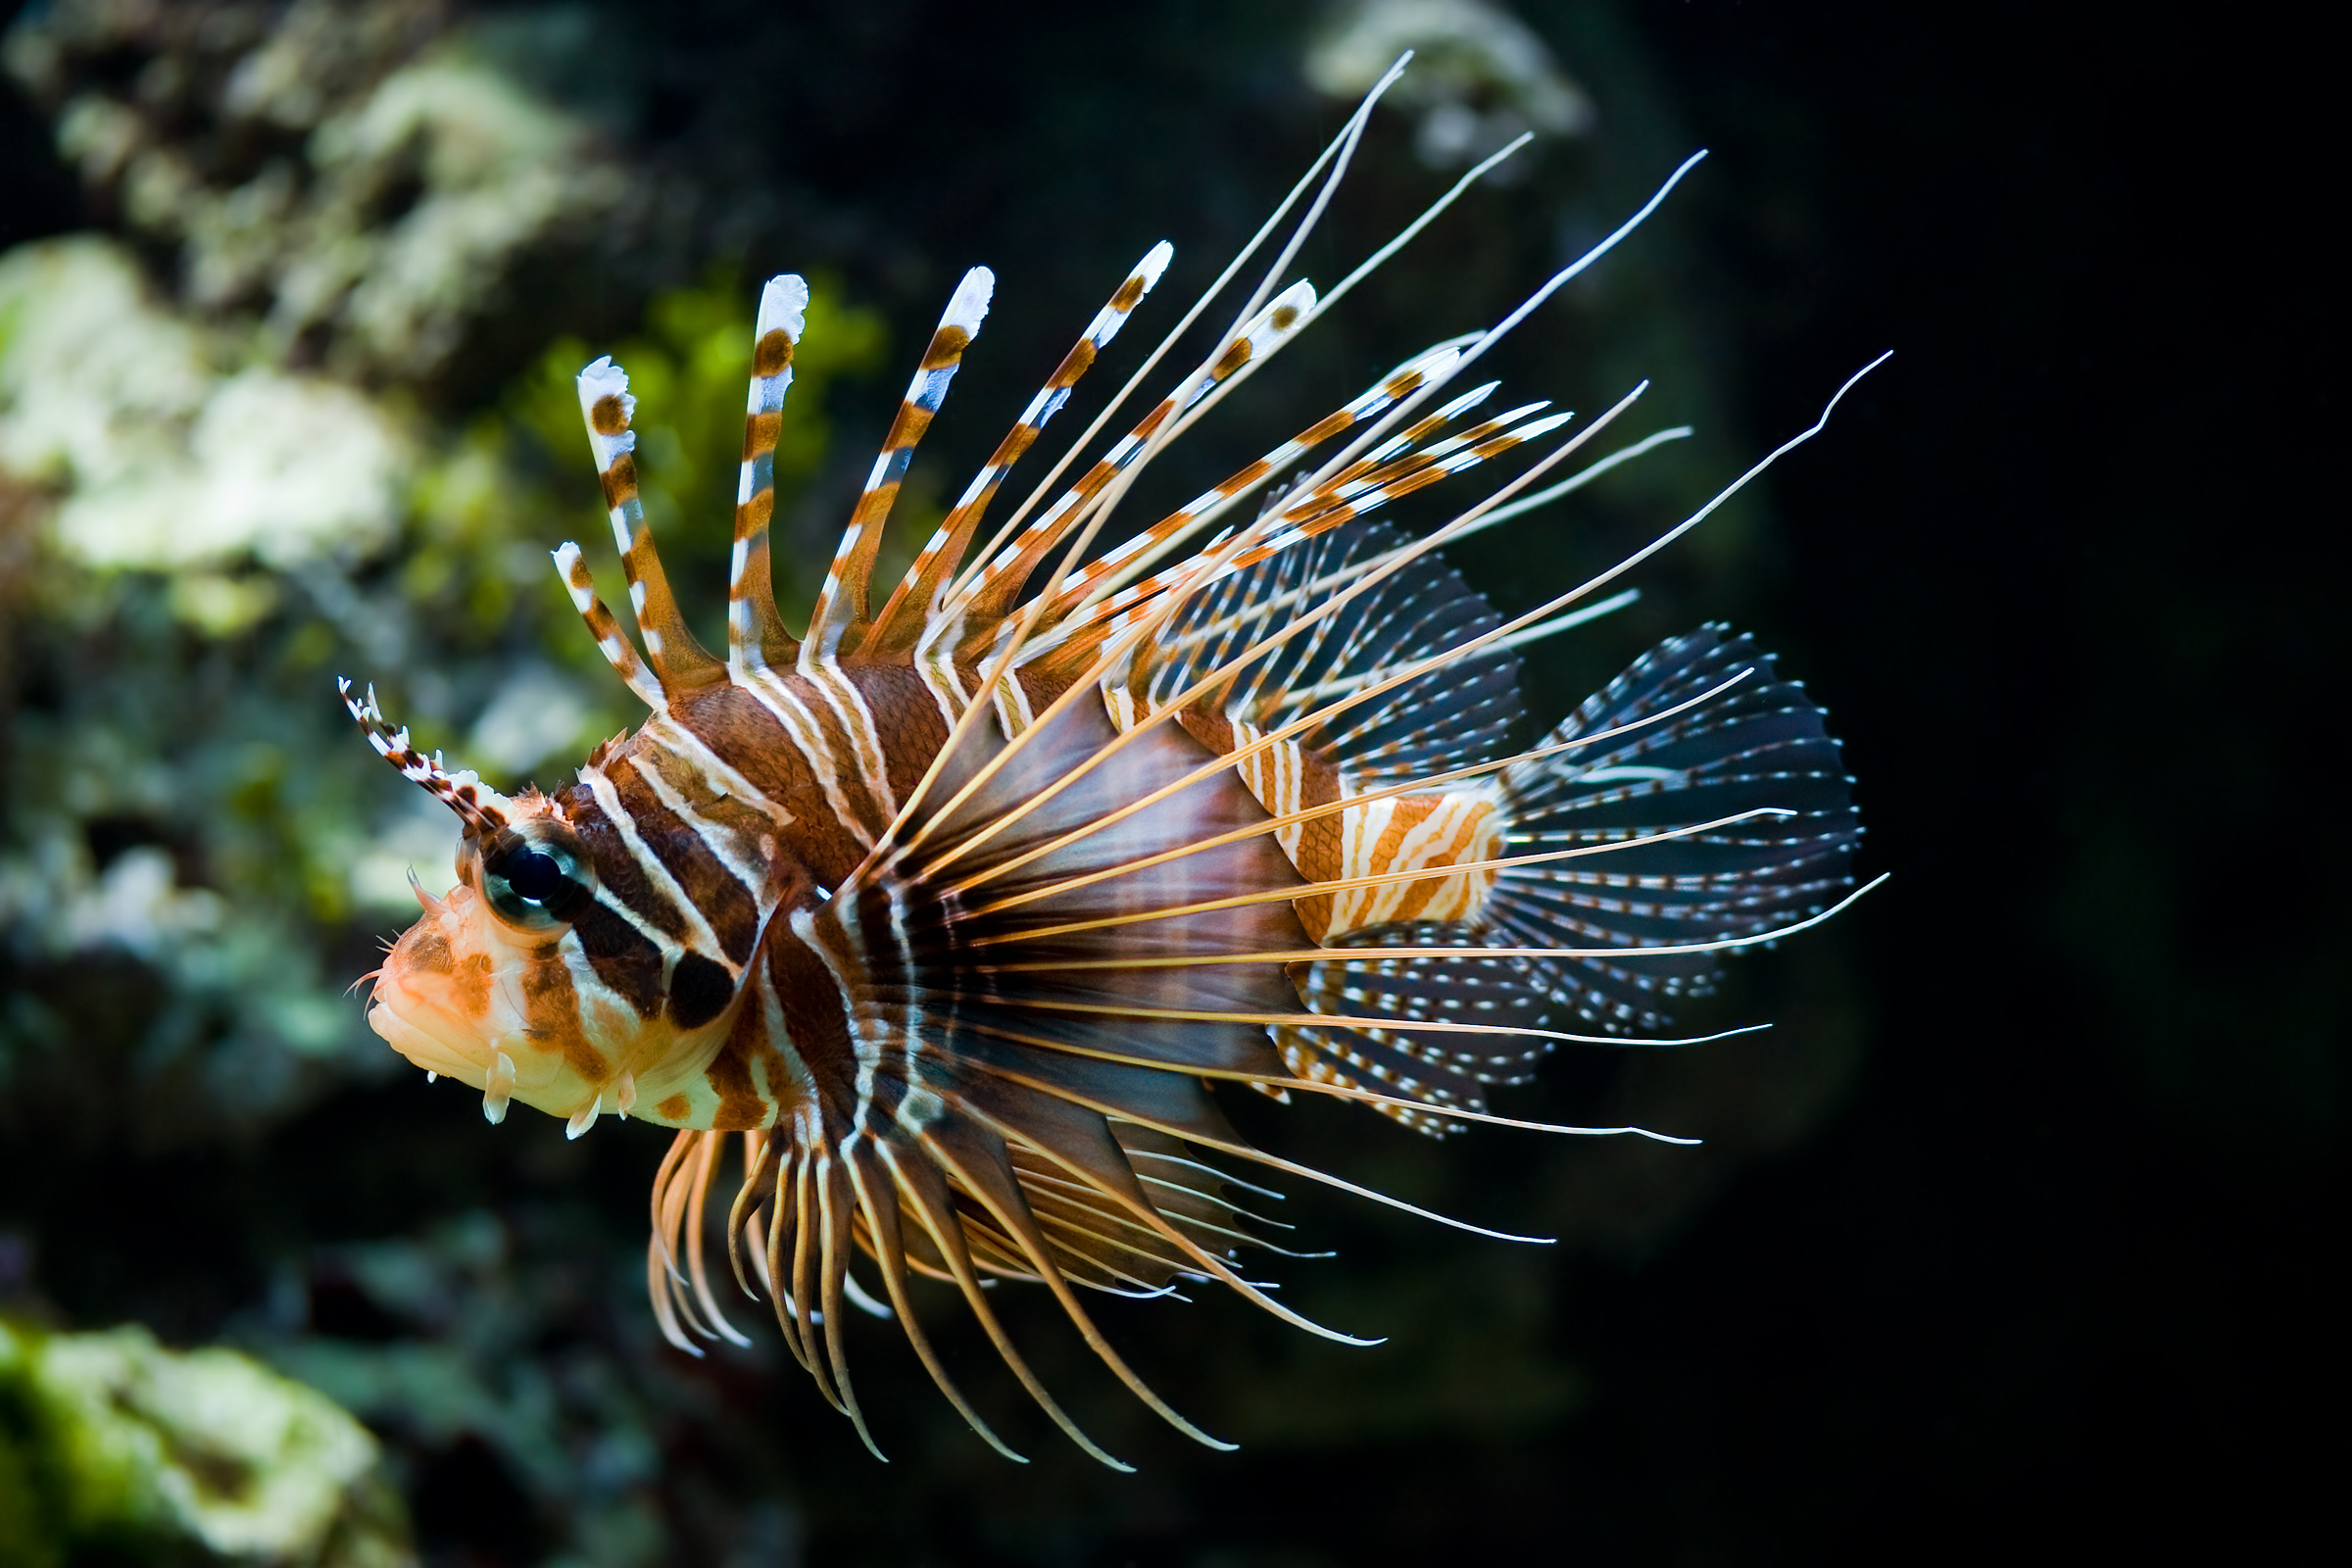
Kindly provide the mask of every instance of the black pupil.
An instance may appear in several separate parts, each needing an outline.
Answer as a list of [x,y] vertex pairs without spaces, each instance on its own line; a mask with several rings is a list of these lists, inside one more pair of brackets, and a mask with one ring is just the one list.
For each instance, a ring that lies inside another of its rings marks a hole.
[[554,898],[563,890],[566,882],[562,865],[555,858],[533,851],[527,851],[512,858],[504,873],[509,886],[520,897],[535,903],[545,903]]

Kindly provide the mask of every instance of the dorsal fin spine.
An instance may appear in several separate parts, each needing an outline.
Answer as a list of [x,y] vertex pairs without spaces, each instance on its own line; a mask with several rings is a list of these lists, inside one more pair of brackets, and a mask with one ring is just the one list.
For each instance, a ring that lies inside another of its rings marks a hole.
[[729,666],[739,680],[745,671],[796,656],[799,645],[784,626],[775,607],[769,535],[774,500],[773,456],[780,438],[783,409],[793,378],[793,362],[806,326],[808,287],[797,273],[771,277],[763,288],[757,318],[730,565],[728,625]]
[[551,554],[560,575],[564,578],[567,592],[607,661],[622,681],[657,712],[665,710],[666,700],[661,685],[646,668],[632,644],[597,592],[591,575],[576,542],[567,541]]
[[967,593],[966,656],[973,656],[992,637],[1039,564],[1087,518],[1112,485],[1154,446],[1164,426],[1181,421],[1205,400],[1276,351],[1312,316],[1315,295],[1312,285],[1302,278],[1282,291],[1236,333],[1210,365],[1170,393],[1034,523],[979,571]]
[[1163,239],[1141,260],[1094,318],[970,484],[909,569],[877,619],[868,644],[879,651],[910,646],[940,612],[942,592],[962,560],[980,520],[1012,465],[1034,444],[1048,422],[1065,406],[1074,387],[1160,277],[1173,255],[1173,247]]
[[948,304],[906,391],[837,551],[813,612],[802,655],[804,661],[854,650],[866,623],[868,582],[887,519],[914,450],[945,398],[965,350],[980,329],[993,296],[994,273],[983,266],[967,270]]
[[624,370],[607,356],[586,367],[576,378],[577,392],[615,539],[630,588],[631,605],[650,666],[666,697],[724,676],[724,667],[702,647],[683,622],[645,519],[635,469],[635,434],[631,427],[635,403]]

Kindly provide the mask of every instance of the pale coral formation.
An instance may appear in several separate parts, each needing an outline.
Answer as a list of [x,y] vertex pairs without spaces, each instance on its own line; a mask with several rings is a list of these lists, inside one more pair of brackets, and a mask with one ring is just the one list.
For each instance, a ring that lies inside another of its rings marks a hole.
[[[65,551],[90,564],[167,569],[218,565],[248,555],[284,569],[328,553],[356,559],[382,547],[397,522],[409,437],[399,421],[364,394],[336,382],[253,362],[228,369],[204,331],[150,298],[131,258],[119,243],[95,235],[20,246],[0,259],[0,466],[60,493],[55,534]],[[216,591],[192,602],[192,618],[226,630],[251,619],[258,606]]]
[[[4,46],[9,74],[56,112],[58,147],[88,188],[117,210],[131,229],[176,253],[179,289],[199,313],[254,312],[271,357],[313,358],[366,380],[423,380],[443,372],[481,318],[512,302],[506,285],[539,254],[581,247],[596,221],[626,197],[630,179],[586,124],[474,57],[444,7],[421,0],[298,0],[292,5],[162,6],[130,0],[66,0],[20,21]],[[141,62],[128,83],[119,81],[124,56]]]
[[1560,68],[1544,40],[1504,7],[1490,0],[1344,0],[1304,57],[1304,74],[1317,91],[1350,101],[1367,91],[1405,49],[1415,51],[1414,67],[1391,93],[1390,104],[1418,115],[1416,148],[1424,160],[1437,168],[1475,162],[1525,131],[1571,137],[1586,132],[1594,118],[1591,98]]
[[379,1447],[364,1427],[328,1398],[227,1349],[169,1350],[136,1326],[102,1333],[46,1335],[0,1321],[0,1564],[26,1568],[103,1554],[109,1559],[192,1561],[249,1568],[398,1568],[414,1562],[403,1509],[381,1469]]

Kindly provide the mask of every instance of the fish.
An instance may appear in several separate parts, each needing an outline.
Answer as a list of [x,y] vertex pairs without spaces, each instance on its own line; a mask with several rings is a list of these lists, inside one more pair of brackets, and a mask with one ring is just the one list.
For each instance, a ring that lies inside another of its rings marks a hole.
[[[1079,1428],[1016,1348],[987,1287],[1011,1280],[1042,1288],[1111,1374],[1181,1434],[1227,1449],[1154,1392],[1099,1330],[1085,1293],[1154,1298],[1218,1284],[1302,1330],[1352,1345],[1241,1272],[1246,1253],[1280,1249],[1251,1205],[1287,1176],[1499,1237],[1245,1141],[1219,1104],[1230,1094],[1339,1099],[1434,1137],[1480,1124],[1687,1142],[1658,1129],[1545,1127],[1491,1107],[1561,1042],[1670,1044],[1671,1009],[1707,989],[1722,955],[1801,932],[1855,901],[1859,811],[1820,706],[1749,636],[1713,622],[1655,646],[1530,747],[1518,748],[1522,651],[1631,602],[1632,589],[1595,598],[1823,426],[1834,410],[1623,563],[1509,617],[1446,563],[1445,547],[1553,500],[1684,430],[1589,456],[1647,383],[1585,422],[1539,400],[1502,410],[1465,372],[1515,324],[1637,227],[1698,161],[1688,160],[1625,224],[1493,326],[1435,344],[1168,515],[1117,538],[1111,519],[1154,460],[1519,143],[1489,159],[1333,290],[1283,277],[1347,169],[1382,82],[1258,232],[1005,520],[980,538],[998,492],[1165,274],[1174,251],[1156,244],[1121,280],[885,597],[872,579],[893,503],[994,298],[986,267],[964,273],[929,338],[800,634],[778,612],[770,567],[775,453],[809,296],[797,274],[765,283],[755,324],[722,654],[697,640],[671,589],[640,505],[628,375],[608,357],[580,371],[576,391],[628,588],[625,628],[573,542],[552,552],[566,592],[612,670],[650,710],[641,727],[597,746],[563,789],[505,794],[390,724],[371,687],[337,686],[373,749],[459,817],[457,879],[391,947],[368,994],[369,1026],[414,1065],[478,1090],[492,1123],[518,1101],[585,1135],[608,1113],[675,1130],[652,1186],[647,1287],[662,1334],[681,1349],[744,1343],[713,1287],[712,1230],[739,1291],[770,1302],[786,1347],[877,1457],[843,1337],[852,1308],[893,1320],[945,1397],[991,1447],[1019,1459],[958,1388],[920,1323],[912,1280],[951,1287],[1044,1415],[1095,1459],[1128,1469]],[[1277,253],[1209,351],[1089,463],[1109,420],[1269,244]],[[1541,456],[1436,528],[1404,529],[1390,508],[1517,454]]]

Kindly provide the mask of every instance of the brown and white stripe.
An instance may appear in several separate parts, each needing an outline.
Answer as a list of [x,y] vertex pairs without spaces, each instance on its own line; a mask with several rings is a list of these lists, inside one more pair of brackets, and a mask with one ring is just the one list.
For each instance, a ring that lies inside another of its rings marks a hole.
[[1067,404],[1072,391],[1161,276],[1173,254],[1172,245],[1161,240],[1137,264],[1054,371],[921,551],[879,616],[863,648],[874,655],[912,646],[940,612],[939,596],[956,571],[986,510],[1010,468],[1030,448],[1054,416]]
[[639,494],[635,461],[634,405],[625,372],[608,357],[591,364],[576,378],[578,396],[629,590],[632,609],[648,663],[666,694],[723,677],[725,666],[703,649],[684,623],[647,525]]
[[774,602],[769,536],[774,501],[774,454],[781,435],[783,409],[793,378],[793,363],[805,326],[809,288],[798,274],[780,274],[764,284],[757,318],[730,563],[728,627],[730,668],[738,672],[770,663],[769,644],[785,662],[798,648],[783,626]]
[[[1541,402],[1513,410],[1427,452],[1412,453],[1334,489],[1318,488],[1293,504],[1289,499],[1252,527],[1263,532],[1262,542],[1237,550],[1205,581],[1214,582],[1348,522],[1364,516],[1396,500],[1548,433],[1575,417],[1571,412],[1514,423],[1548,406]],[[1191,585],[1200,574],[1188,564],[1146,579],[1083,610],[1025,642],[1020,657],[1022,664],[1060,672],[1094,658],[1096,650],[1134,621],[1154,599],[1181,584]],[[1205,635],[1214,628],[1195,628],[1190,635]]]
[[1308,319],[1315,298],[1312,284],[1302,278],[1282,291],[1240,330],[1205,370],[1169,394],[1019,537],[984,565],[960,603],[969,625],[964,644],[965,657],[975,657],[996,633],[1037,564],[1081,522],[1092,503],[1152,445],[1158,433],[1250,365],[1272,354]]
[[1444,379],[1459,357],[1459,345],[1448,343],[1424,352],[1338,410],[1309,426],[1158,522],[1106,551],[1101,558],[1074,572],[1048,612],[1054,617],[1066,614],[1102,589],[1178,542],[1186,534],[1214,517],[1219,509],[1252,489],[1332,437],[1382,413],[1427,383]]
[[978,266],[966,272],[946,308],[891,425],[816,600],[802,657],[830,657],[858,643],[852,632],[866,621],[868,583],[885,525],[915,448],[943,403],[964,352],[981,327],[993,295],[994,273]]

